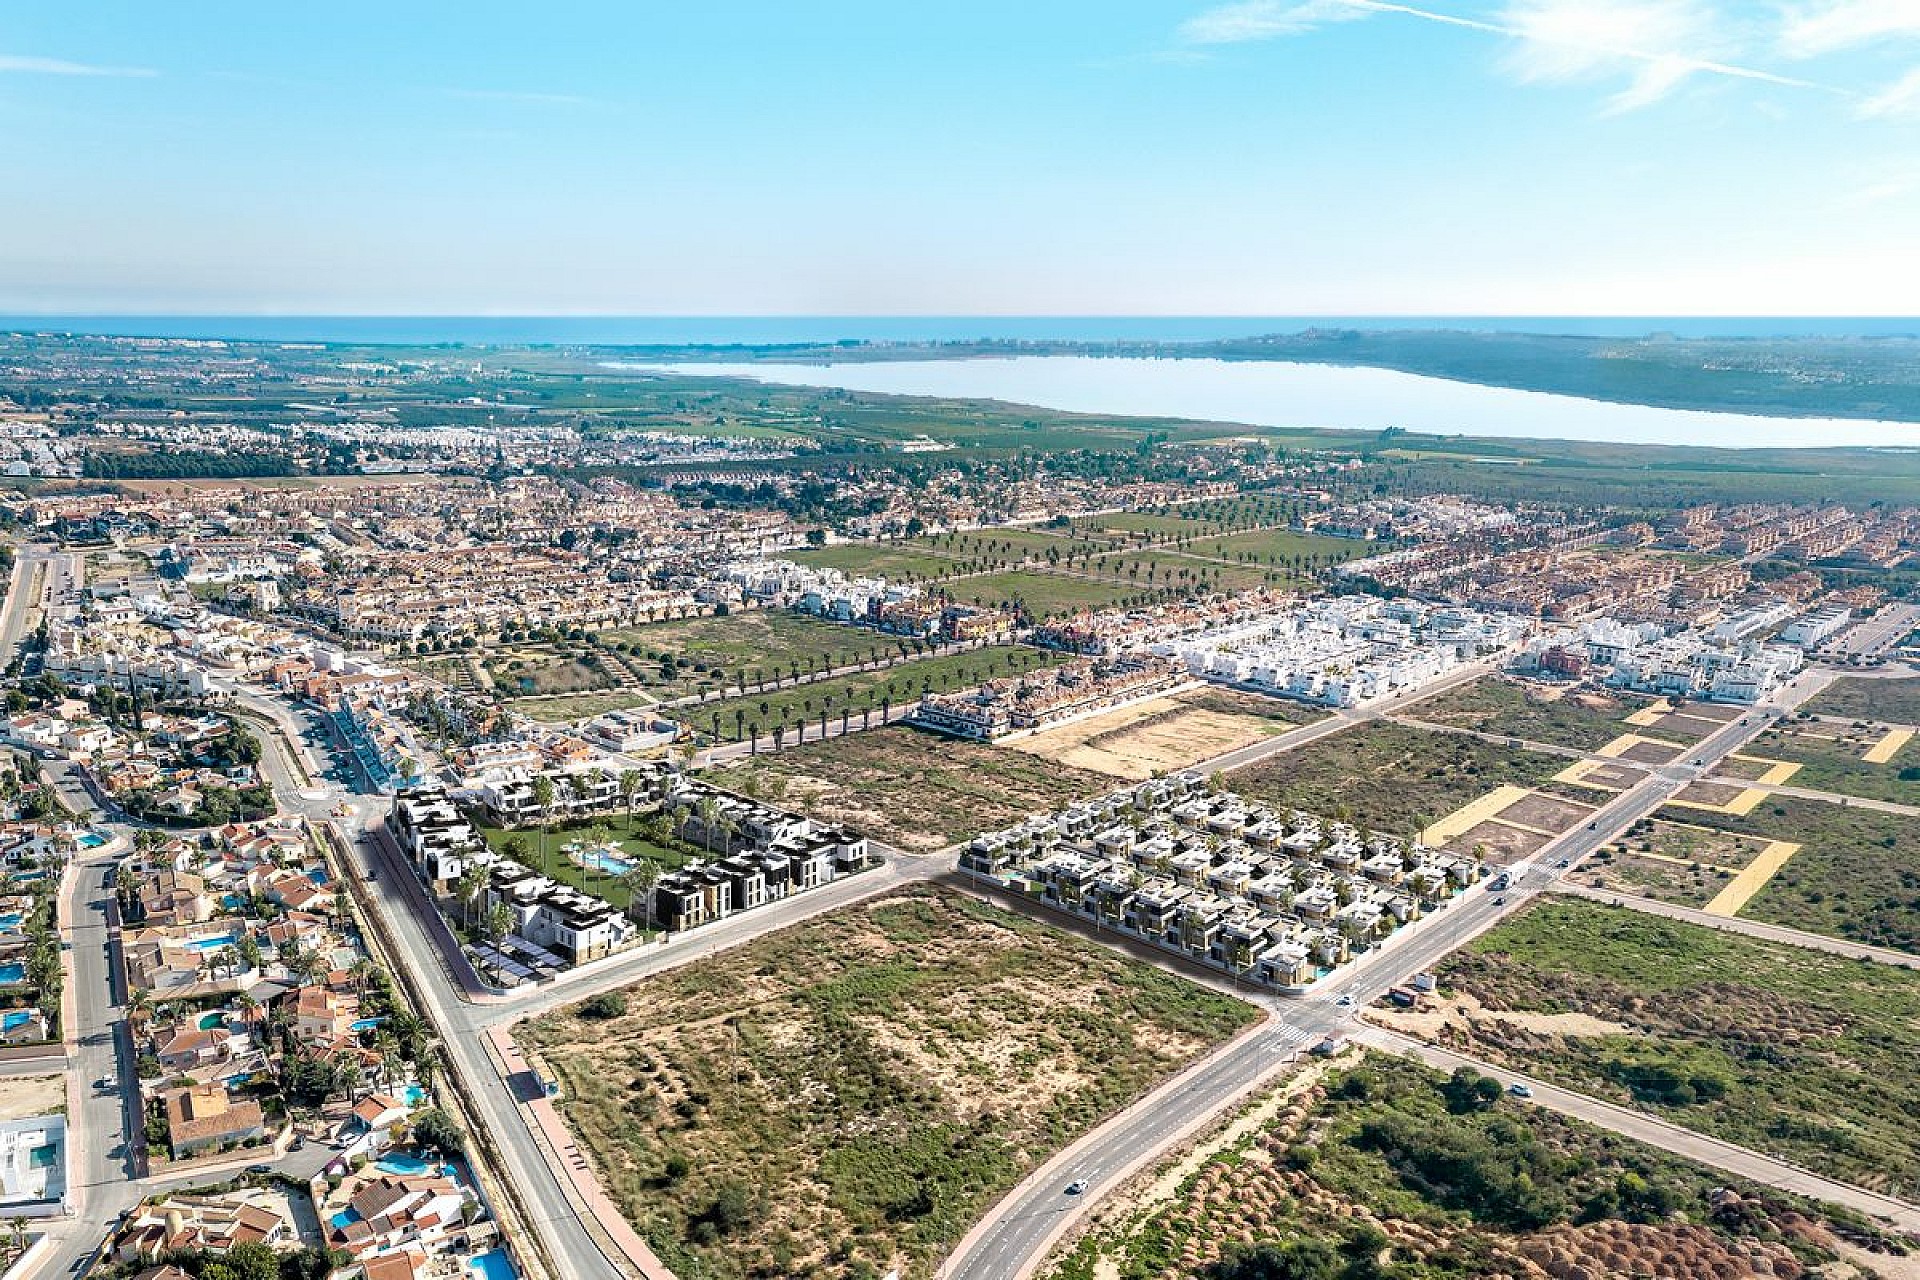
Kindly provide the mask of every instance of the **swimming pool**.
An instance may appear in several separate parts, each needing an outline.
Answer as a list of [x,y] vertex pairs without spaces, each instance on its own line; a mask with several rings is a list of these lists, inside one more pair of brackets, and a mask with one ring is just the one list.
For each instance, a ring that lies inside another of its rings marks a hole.
[[385,1173],[407,1176],[419,1175],[430,1171],[433,1167],[431,1162],[416,1156],[400,1155],[390,1155],[377,1161],[375,1167]]
[[225,1025],[226,1015],[218,1010],[202,1015],[197,1024],[198,1029],[205,1030],[213,1029]]
[[623,875],[635,868],[634,862],[617,854],[605,847],[571,852],[569,857],[585,870],[596,871],[615,876]]
[[371,1030],[378,1027],[386,1020],[382,1017],[370,1017],[357,1020],[349,1025],[353,1031],[362,1031]]
[[315,885],[326,885],[329,881],[329,876],[324,868],[316,867],[307,872],[308,877]]
[[12,985],[24,982],[26,975],[25,965],[21,963],[9,963],[0,966],[0,985]]
[[478,1280],[517,1280],[517,1274],[509,1258],[503,1249],[495,1249],[484,1254],[477,1255],[469,1260],[468,1267]]
[[427,1094],[424,1087],[416,1083],[407,1085],[402,1092],[402,1098],[409,1108],[418,1107],[426,1100]]
[[19,912],[0,914],[0,931],[8,931],[16,929],[21,925],[23,917]]
[[10,1010],[0,1016],[0,1030],[11,1031],[32,1021],[34,1017],[34,1012],[30,1010]]
[[77,837],[77,843],[81,848],[92,849],[102,847],[109,843],[109,837],[93,831],[88,831]]
[[28,883],[38,881],[46,878],[47,874],[44,870],[34,870],[30,871],[21,871],[13,873],[12,879],[17,882]]
[[208,938],[195,939],[184,944],[187,948],[203,952],[217,951],[235,945],[237,940],[233,935],[225,935]]
[[358,1213],[351,1209],[344,1209],[331,1216],[329,1220],[330,1225],[336,1229],[345,1227],[360,1219]]

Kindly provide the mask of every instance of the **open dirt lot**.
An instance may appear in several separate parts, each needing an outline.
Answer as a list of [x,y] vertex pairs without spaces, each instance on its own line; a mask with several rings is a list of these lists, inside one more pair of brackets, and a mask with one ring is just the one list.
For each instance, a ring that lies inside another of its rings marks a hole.
[[891,1268],[922,1280],[992,1200],[1059,1148],[1256,1017],[1252,1007],[962,894],[923,885],[787,930],[627,989],[617,1009],[567,1008],[519,1028],[519,1039],[562,1084],[562,1109],[613,1198],[676,1274],[721,1279],[876,1276]]
[[1289,722],[1233,709],[1218,702],[1219,691],[1208,690],[1136,704],[1007,744],[1009,748],[1081,769],[1097,771],[1130,780],[1143,780],[1159,772],[1175,772],[1285,730]]
[[0,1122],[63,1111],[66,1105],[66,1077],[62,1075],[0,1077]]
[[1487,862],[1495,865],[1506,866],[1530,856],[1548,843],[1552,838],[1495,820],[1489,820],[1478,824],[1446,842],[1444,848],[1468,854],[1480,848]]

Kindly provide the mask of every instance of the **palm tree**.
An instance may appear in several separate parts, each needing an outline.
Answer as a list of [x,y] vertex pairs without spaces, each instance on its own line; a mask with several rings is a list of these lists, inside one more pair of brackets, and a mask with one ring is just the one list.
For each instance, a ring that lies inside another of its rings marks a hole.
[[540,861],[542,870],[546,870],[546,843],[547,827],[550,823],[555,796],[555,788],[551,778],[543,773],[534,778],[532,784],[532,796],[541,813],[541,821],[539,835]]
[[641,859],[621,877],[621,882],[627,887],[629,894],[628,912],[630,916],[636,901],[643,905],[646,932],[652,932],[652,906],[651,895],[660,878],[660,868],[651,859]]

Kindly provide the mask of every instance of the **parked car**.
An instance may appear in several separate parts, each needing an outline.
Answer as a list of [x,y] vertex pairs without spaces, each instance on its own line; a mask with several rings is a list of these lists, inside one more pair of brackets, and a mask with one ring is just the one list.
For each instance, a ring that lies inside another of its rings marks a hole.
[[119,1086],[118,1081],[112,1077],[101,1077],[94,1082],[95,1089],[101,1091],[116,1091]]
[[272,1166],[268,1164],[255,1164],[247,1166],[245,1172],[252,1175],[261,1176],[270,1176],[274,1171]]

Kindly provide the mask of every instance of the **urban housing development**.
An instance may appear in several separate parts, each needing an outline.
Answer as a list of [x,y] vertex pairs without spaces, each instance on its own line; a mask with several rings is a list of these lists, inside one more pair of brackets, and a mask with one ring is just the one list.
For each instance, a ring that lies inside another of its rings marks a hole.
[[0,421],[18,449],[0,505],[6,547],[0,781],[0,1185],[17,1273],[183,1280],[486,1280],[1361,1275],[1294,1269],[1323,1245],[1384,1275],[1899,1276],[1920,1235],[1920,1148],[1902,1118],[1920,1106],[1920,902],[1912,894],[1920,786],[1920,480],[1844,470],[1676,473],[1684,459],[1650,447],[1631,483],[1576,457],[1520,468],[1435,438],[1436,457],[1338,433],[1282,437],[770,386],[560,351],[145,341],[44,334],[0,338]]

